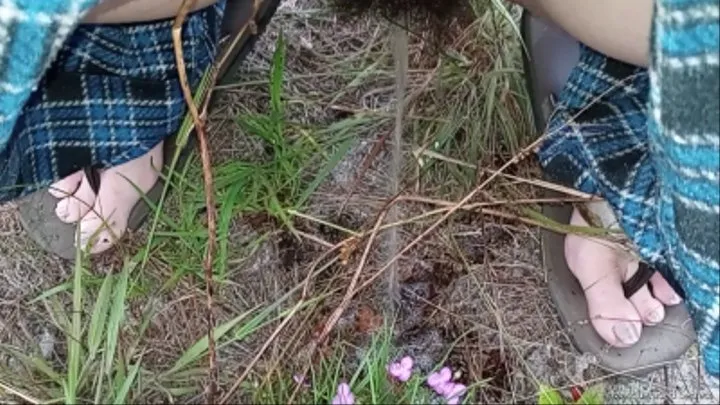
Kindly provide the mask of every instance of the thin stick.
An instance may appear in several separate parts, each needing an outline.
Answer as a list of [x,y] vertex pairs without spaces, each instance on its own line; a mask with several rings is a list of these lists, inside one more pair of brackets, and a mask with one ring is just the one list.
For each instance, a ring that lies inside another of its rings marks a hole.
[[356,292],[356,285],[357,285],[370,253],[372,246],[380,228],[388,211],[386,208],[380,214],[368,239],[363,255],[358,266],[348,287],[345,295],[340,304],[331,315],[322,331],[316,341],[319,343],[323,342],[334,327],[346,309]]
[[206,388],[206,403],[214,403],[217,386],[217,364],[214,334],[215,321],[213,307],[213,266],[216,243],[216,213],[214,197],[214,189],[210,154],[208,146],[204,120],[200,116],[198,109],[194,102],[192,92],[189,86],[182,45],[182,26],[191,8],[197,0],[183,0],[173,25],[172,34],[175,56],[178,69],[178,73],[184,97],[192,117],[199,142],[204,182],[205,199],[208,227],[208,239],[206,255],[203,263],[206,289],[206,315],[208,346],[208,384]]
[[[406,102],[408,59],[408,43],[407,34],[402,28],[395,28],[392,38],[394,59],[396,67],[396,92],[397,104],[390,171],[390,195],[397,195],[400,191],[400,187],[402,163],[402,143],[403,121]],[[393,263],[388,273],[387,282],[388,295],[391,307],[394,308],[400,300],[400,289],[397,263]],[[389,230],[386,239],[386,246],[388,257],[392,257],[397,254],[399,241],[399,232],[398,227],[394,227]],[[389,221],[394,222],[398,219],[397,205],[393,204],[388,210],[387,214]]]
[[1,388],[9,393],[21,398],[31,404],[39,404],[42,402],[41,401],[31,396],[13,388],[10,386],[1,382],[0,383],[0,388]]

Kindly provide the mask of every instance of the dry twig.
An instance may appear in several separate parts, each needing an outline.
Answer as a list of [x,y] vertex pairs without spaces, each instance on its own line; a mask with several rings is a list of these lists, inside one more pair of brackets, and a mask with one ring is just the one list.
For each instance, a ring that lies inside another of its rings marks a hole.
[[[192,92],[189,86],[182,45],[182,26],[191,8],[197,0],[183,0],[173,25],[172,34],[175,55],[181,87],[193,121],[199,142],[203,173],[208,230],[208,239],[206,255],[203,266],[204,270],[206,289],[206,314],[208,345],[208,384],[206,388],[206,403],[213,403],[217,387],[217,370],[214,331],[215,322],[213,308],[213,266],[216,243],[216,216],[213,179],[211,168],[211,162],[204,122],[205,110],[202,118],[194,102]],[[214,80],[210,83],[211,89],[214,84]],[[203,109],[207,108],[207,102]]]

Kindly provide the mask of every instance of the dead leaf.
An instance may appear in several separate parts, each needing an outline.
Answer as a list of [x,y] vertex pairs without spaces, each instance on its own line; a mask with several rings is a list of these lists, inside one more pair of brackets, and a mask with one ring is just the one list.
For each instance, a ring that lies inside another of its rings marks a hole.
[[352,255],[357,249],[359,242],[357,238],[353,237],[345,242],[342,247],[340,251],[340,260],[342,266],[347,266]]
[[375,332],[382,326],[383,322],[383,317],[377,313],[367,306],[362,306],[359,310],[356,317],[356,327],[358,331],[365,334],[369,334]]

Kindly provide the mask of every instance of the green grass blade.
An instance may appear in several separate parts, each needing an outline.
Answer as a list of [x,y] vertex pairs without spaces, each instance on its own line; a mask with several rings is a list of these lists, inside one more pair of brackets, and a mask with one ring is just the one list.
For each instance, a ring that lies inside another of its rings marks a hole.
[[106,375],[110,375],[115,357],[115,353],[119,335],[120,327],[125,315],[125,304],[128,287],[128,280],[131,269],[135,266],[136,262],[130,260],[124,267],[119,276],[116,286],[113,291],[113,303],[110,312],[110,316],[108,321],[107,330],[105,352],[105,363],[104,367]]
[[273,121],[282,119],[283,115],[282,92],[283,79],[285,64],[285,42],[283,33],[281,31],[278,36],[271,69],[270,85],[271,109]]
[[[181,370],[188,365],[193,363],[199,359],[208,349],[208,340],[207,336],[204,336],[187,350],[182,355],[168,371],[162,374],[171,375]],[[252,311],[248,311],[229,321],[215,328],[214,333],[215,339],[219,340],[250,314],[252,313]]]
[[127,396],[131,388],[134,383],[140,369],[140,359],[134,365],[130,367],[129,372],[123,383],[117,393],[113,402],[113,404],[125,404]]
[[65,385],[65,393],[66,403],[75,404],[76,400],[80,371],[81,350],[82,318],[83,303],[82,266],[82,258],[78,248],[74,269],[73,286],[73,299],[71,323],[71,332],[68,337],[68,347],[67,382]]
[[100,347],[105,330],[106,323],[113,284],[113,276],[106,276],[98,293],[97,299],[93,310],[87,335],[88,359],[94,359]]
[[72,282],[67,282],[56,286],[43,292],[37,297],[28,302],[28,305],[31,305],[43,300],[47,299],[61,292],[68,291],[72,289]]
[[42,358],[35,356],[30,356],[15,348],[4,344],[0,344],[0,351],[6,352],[11,356],[27,367],[35,371],[43,374],[51,380],[59,385],[63,382],[63,378],[60,374],[53,370],[51,366]]
[[538,395],[538,405],[564,405],[565,401],[562,397],[557,391],[550,387],[541,384]]
[[314,179],[300,196],[297,202],[297,207],[301,207],[309,198],[326,178],[327,178],[330,173],[340,162],[347,154],[350,149],[355,143],[356,139],[351,138],[343,142],[327,163],[315,177]]

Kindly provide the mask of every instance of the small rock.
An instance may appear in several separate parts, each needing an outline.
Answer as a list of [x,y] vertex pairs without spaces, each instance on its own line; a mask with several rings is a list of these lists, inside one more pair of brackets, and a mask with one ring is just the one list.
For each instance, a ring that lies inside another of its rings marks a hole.
[[42,355],[44,359],[49,359],[52,354],[54,350],[55,338],[47,329],[44,329],[43,333],[39,340],[39,347]]

